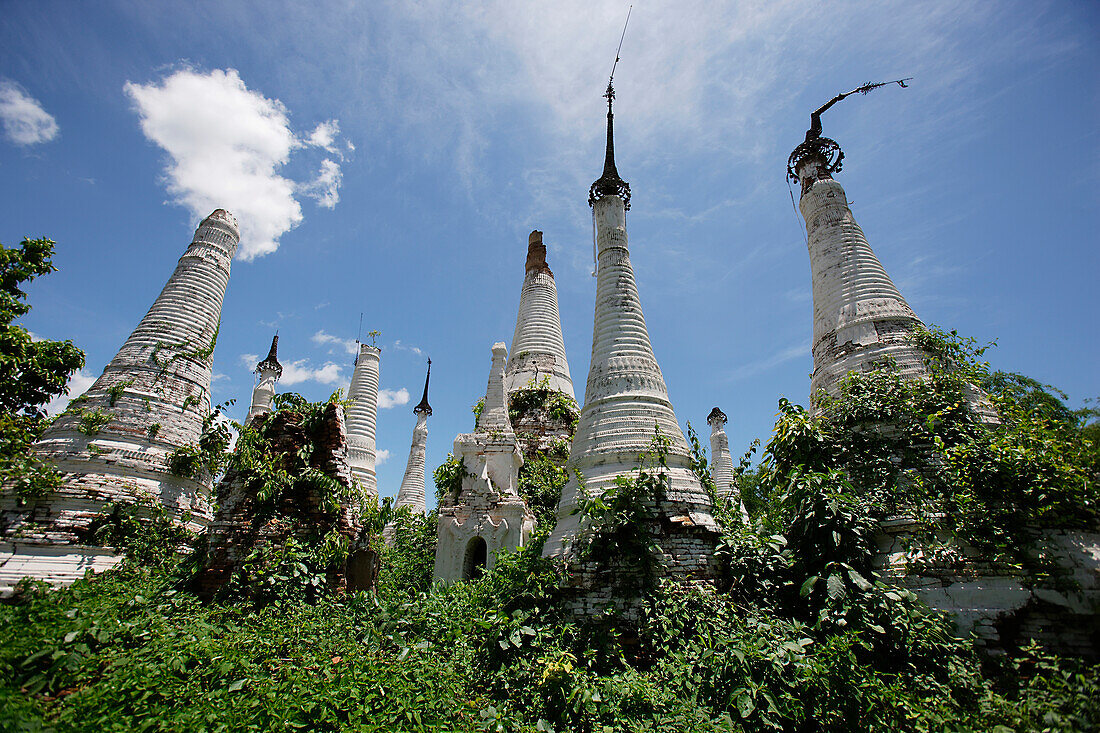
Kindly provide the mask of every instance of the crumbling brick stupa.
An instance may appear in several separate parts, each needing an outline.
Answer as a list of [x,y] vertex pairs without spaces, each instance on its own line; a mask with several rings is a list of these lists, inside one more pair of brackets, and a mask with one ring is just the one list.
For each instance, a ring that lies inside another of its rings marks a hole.
[[26,576],[58,583],[70,583],[87,569],[102,569],[118,560],[110,550],[82,545],[82,533],[107,502],[139,504],[152,501],[164,507],[171,517],[198,531],[210,520],[210,475],[186,478],[171,473],[168,459],[176,449],[197,442],[210,409],[210,381],[223,299],[239,237],[238,223],[230,213],[219,208],[201,222],[192,240],[155,302],[96,382],[50,425],[33,448],[36,455],[56,467],[63,477],[59,490],[21,506],[11,494],[2,497],[1,551],[6,557],[0,568],[0,588]]
[[557,465],[564,465],[568,448],[576,427],[577,407],[561,328],[555,279],[547,261],[542,232],[535,230],[529,235],[525,271],[513,340],[505,373],[505,380],[512,424],[526,458],[530,459],[538,453],[548,454]]
[[498,553],[525,546],[536,524],[534,515],[518,492],[518,474],[524,458],[509,420],[504,377],[507,349],[502,341],[492,346],[492,361],[485,399],[473,433],[458,435],[454,442],[454,456],[462,462],[465,472],[457,496],[444,496],[440,503],[434,577],[448,582],[474,579],[495,566]]
[[668,441],[666,461],[667,491],[657,508],[660,526],[652,529],[660,536],[663,573],[681,578],[708,579],[714,574],[711,557],[719,529],[712,515],[711,501],[691,467],[690,450],[677,421],[659,365],[652,350],[629,256],[625,219],[630,197],[629,185],[619,177],[614,158],[612,101],[615,93],[609,83],[606,96],[608,100],[606,154],[603,174],[592,186],[589,199],[593,212],[596,236],[597,276],[592,354],[584,402],[569,459],[571,476],[561,495],[556,524],[543,550],[547,555],[573,561],[578,559],[577,537],[585,530],[578,511],[581,490],[602,495],[621,477],[631,475],[651,450],[657,429]]
[[[323,406],[318,420],[308,422],[302,410],[288,409],[260,415],[249,425],[262,439],[266,459],[275,461],[296,480],[272,500],[264,501],[260,495],[264,483],[254,470],[233,461],[215,490],[217,512],[201,541],[204,551],[203,565],[192,580],[192,586],[202,598],[212,598],[245,569],[246,562],[254,552],[267,552],[269,563],[289,540],[297,540],[303,547],[319,547],[329,532],[337,532],[353,549],[346,561],[324,569],[329,588],[358,590],[362,581],[355,575],[362,551],[355,546],[361,531],[358,501],[334,501],[323,493],[330,488],[320,481],[305,480],[303,469],[312,469],[330,478],[346,496],[353,496],[351,471],[347,461],[347,441],[343,411],[336,402]],[[305,452],[308,456],[307,466],[299,465]]]

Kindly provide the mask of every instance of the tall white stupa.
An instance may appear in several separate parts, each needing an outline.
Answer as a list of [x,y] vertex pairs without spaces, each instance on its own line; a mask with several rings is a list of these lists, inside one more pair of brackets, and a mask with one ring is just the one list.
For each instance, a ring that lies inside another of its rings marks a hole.
[[375,466],[376,460],[376,427],[380,369],[380,349],[372,345],[361,343],[349,389],[349,402],[346,411],[346,425],[348,444],[348,461],[353,478],[368,496],[377,498],[378,494]]
[[836,141],[821,136],[821,115],[837,102],[855,93],[866,93],[874,88],[901,82],[870,83],[850,92],[838,95],[813,113],[805,141],[792,152],[788,162],[788,175],[802,185],[799,207],[805,221],[812,282],[813,312],[811,403],[820,389],[833,393],[848,371],[861,371],[891,358],[906,377],[925,374],[923,361],[926,354],[911,341],[911,334],[923,324],[903,297],[872,250],[860,226],[855,221],[843,188],[831,175],[841,170],[844,155]]
[[717,529],[710,500],[690,465],[690,450],[677,421],[659,365],[652,349],[628,252],[625,212],[629,208],[630,188],[618,175],[614,158],[612,101],[615,92],[610,83],[605,95],[608,101],[605,164],[602,176],[591,187],[589,201],[594,216],[597,256],[597,277],[592,354],[584,402],[569,459],[571,477],[562,492],[555,527],[545,545],[545,554],[553,556],[571,555],[572,540],[581,529],[581,517],[576,512],[582,482],[586,492],[603,493],[619,478],[637,470],[644,454],[650,452],[657,428],[670,442],[667,456],[668,492],[659,509],[664,524],[695,536],[693,541],[671,542],[664,549],[676,574],[707,573],[709,535]]
[[168,462],[175,449],[198,443],[205,419],[210,411],[210,382],[223,300],[240,234],[235,217],[219,208],[199,223],[193,238],[155,302],[94,384],[54,421],[31,450],[57,469],[63,479],[59,488],[44,497],[10,507],[11,496],[0,500],[3,516],[0,585],[24,575],[61,583],[71,582],[88,568],[99,568],[111,563],[109,551],[86,546],[89,523],[110,502],[129,504],[158,503],[175,519],[198,531],[212,518],[209,499],[212,477],[203,473],[189,477],[174,475]]

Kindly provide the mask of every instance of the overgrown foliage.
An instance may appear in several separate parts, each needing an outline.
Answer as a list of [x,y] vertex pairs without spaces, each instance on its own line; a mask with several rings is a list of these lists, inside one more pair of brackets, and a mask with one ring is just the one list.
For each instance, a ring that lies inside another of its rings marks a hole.
[[18,248],[0,247],[0,483],[11,488],[21,500],[43,496],[58,485],[59,477],[55,471],[30,455],[29,447],[49,424],[43,411],[44,403],[62,393],[71,375],[84,365],[84,354],[69,341],[53,341],[35,338],[23,327],[14,322],[31,311],[22,286],[34,278],[56,271],[52,261],[54,242],[46,238],[32,239],[24,238]]
[[[224,411],[236,401],[230,400],[216,406],[204,417],[200,437],[197,443],[179,446],[168,457],[169,470],[172,474],[186,478],[196,478],[205,476],[211,479],[219,474],[230,460],[229,447],[232,442],[231,428],[241,431],[243,427],[222,417]],[[155,431],[150,426],[150,440],[155,437],[160,428],[159,423]]]
[[[1022,563],[1030,553],[1029,534],[1044,527],[1096,529],[1100,524],[1100,454],[1088,431],[1090,411],[1073,412],[1038,383],[1015,375],[992,373],[981,358],[985,350],[953,333],[922,329],[915,338],[928,354],[928,379],[904,379],[889,365],[868,372],[848,374],[836,395],[820,394],[815,414],[781,399],[779,419],[766,449],[755,500],[747,502],[767,529],[779,531],[791,520],[790,507],[778,500],[792,479],[805,471],[841,472],[872,518],[902,515],[946,527],[982,545],[991,555]],[[1000,424],[990,424],[979,412],[994,407]],[[987,400],[973,385],[988,387]]]

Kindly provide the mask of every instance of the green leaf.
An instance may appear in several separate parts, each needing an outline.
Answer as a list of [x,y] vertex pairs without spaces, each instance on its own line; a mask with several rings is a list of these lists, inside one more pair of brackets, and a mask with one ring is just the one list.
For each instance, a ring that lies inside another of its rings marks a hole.
[[799,592],[801,597],[806,597],[811,593],[814,586],[819,579],[819,576],[814,576],[808,577],[802,585]]
[[243,678],[245,679],[240,679],[230,684],[228,688],[228,692],[233,692],[238,691],[248,682],[247,678]]
[[845,585],[842,577],[838,574],[833,574],[828,577],[827,582],[827,590],[829,598],[835,600],[844,597],[845,593]]

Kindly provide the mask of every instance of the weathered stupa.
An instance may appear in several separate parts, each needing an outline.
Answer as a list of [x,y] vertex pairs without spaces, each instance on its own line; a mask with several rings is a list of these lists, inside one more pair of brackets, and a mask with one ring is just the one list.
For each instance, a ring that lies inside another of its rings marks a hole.
[[813,317],[811,399],[822,389],[832,393],[847,372],[863,370],[878,362],[893,358],[902,374],[912,377],[924,373],[924,352],[909,340],[914,331],[923,325],[887,274],[852,215],[844,189],[831,176],[840,170],[844,155],[835,141],[821,136],[820,115],[838,101],[856,92],[865,92],[882,84],[870,84],[836,97],[811,115],[811,127],[804,142],[793,151],[788,162],[788,175],[801,184],[800,209],[805,222],[812,277]]
[[440,502],[434,578],[448,581],[473,579],[495,566],[497,552],[524,546],[534,529],[535,517],[518,493],[518,474],[524,458],[509,420],[504,377],[507,349],[502,341],[492,346],[492,362],[483,409],[479,414],[474,432],[456,436],[453,452],[466,469],[457,496],[446,497]]
[[551,556],[570,556],[574,537],[582,530],[581,518],[576,512],[582,480],[585,491],[602,494],[621,476],[628,476],[639,467],[643,454],[650,452],[657,428],[670,442],[667,455],[668,492],[658,508],[664,533],[676,535],[662,544],[669,573],[708,575],[709,557],[716,538],[710,500],[689,464],[690,452],[671,405],[664,379],[652,350],[629,257],[625,220],[630,197],[629,185],[618,176],[614,158],[612,101],[615,93],[609,83],[605,164],[602,176],[591,187],[589,199],[595,221],[597,256],[597,282],[592,353],[584,403],[570,454],[571,477],[561,494],[556,525],[543,550]]
[[403,479],[394,503],[394,508],[408,507],[411,511],[422,514],[426,512],[425,465],[427,431],[427,420],[432,414],[432,409],[428,401],[428,392],[431,361],[429,358],[422,400],[413,409],[416,419],[409,455]]
[[269,352],[266,358],[258,363],[255,369],[258,379],[253,391],[251,404],[247,420],[250,421],[259,416],[270,412],[275,394],[275,384],[282,374],[283,369],[277,358],[278,336],[276,333],[273,338]]
[[4,574],[65,582],[80,576],[86,568],[102,565],[103,551],[82,547],[89,523],[107,502],[158,503],[174,518],[197,530],[212,517],[208,499],[212,477],[204,474],[190,479],[171,474],[168,457],[178,448],[197,443],[210,408],[210,381],[223,299],[239,237],[238,223],[230,213],[219,208],[201,222],[191,243],[153,305],[89,391],[72,402],[35,444],[33,451],[58,469],[63,479],[59,489],[22,507],[4,505],[4,540],[15,545],[15,555],[4,563]]
[[346,426],[348,445],[348,460],[353,477],[368,496],[378,497],[375,467],[376,455],[376,424],[379,383],[380,349],[372,345],[361,344],[349,389]]
[[747,523],[748,515],[740,495],[740,490],[736,483],[732,459],[729,449],[728,437],[725,431],[727,416],[718,407],[714,407],[706,419],[712,430],[710,438],[711,450],[711,477],[714,482],[718,499],[732,504],[737,510],[741,519]]
[[575,399],[560,323],[556,285],[554,276],[546,261],[546,247],[543,243],[543,233],[536,230],[529,235],[528,251],[519,307],[509,360],[505,371],[506,389],[509,394],[529,386],[542,386],[544,379],[549,390],[561,392]]

